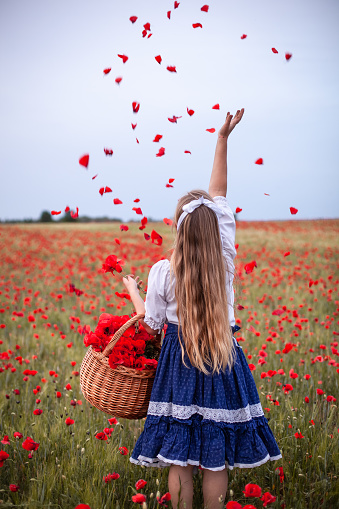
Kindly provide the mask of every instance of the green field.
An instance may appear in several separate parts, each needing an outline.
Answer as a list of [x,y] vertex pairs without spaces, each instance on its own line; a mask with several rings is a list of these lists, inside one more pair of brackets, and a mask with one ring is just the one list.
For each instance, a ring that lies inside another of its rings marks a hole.
[[[122,289],[121,276],[101,273],[101,264],[110,253],[124,260],[124,272],[142,276],[146,285],[149,268],[162,257],[170,257],[173,235],[170,227],[160,223],[148,224],[146,230],[140,232],[136,223],[129,224],[129,231],[120,231],[119,224],[0,225],[1,272],[0,281],[0,426],[1,450],[9,455],[0,469],[0,505],[4,507],[51,508],[74,509],[80,502],[94,509],[139,507],[132,500],[136,481],[143,478],[148,483],[140,492],[145,494],[148,508],[160,507],[156,499],[157,491],[162,495],[168,491],[167,479],[168,469],[148,469],[130,464],[129,457],[145,421],[119,420],[107,441],[99,440],[94,436],[108,426],[109,416],[88,405],[81,393],[78,372],[86,351],[81,333],[83,325],[89,325],[93,331],[102,311],[118,315],[132,313],[132,305],[114,294]],[[235,469],[229,472],[228,500],[263,508],[260,498],[246,498],[243,493],[246,483],[259,484],[263,493],[270,492],[277,500],[267,507],[291,509],[339,508],[338,468],[339,464],[338,384],[339,374],[338,342],[339,334],[338,310],[339,220],[302,221],[237,223],[236,294],[236,318],[241,330],[236,334],[251,367],[264,411],[284,458],[252,469]],[[194,476],[195,508],[203,508],[202,475]],[[150,234],[153,228],[162,236],[163,243],[160,247],[144,239],[144,232]],[[21,445],[29,436],[40,446],[31,456]],[[258,263],[253,272],[246,274],[245,265],[254,260]],[[121,476],[106,484],[103,477],[115,472]],[[79,297],[69,290],[71,284],[84,292]],[[286,343],[293,343],[289,353],[281,353]],[[119,454],[119,447],[128,447],[128,455]],[[75,421],[69,427],[65,422],[67,416]],[[18,491],[10,491],[11,483],[20,487]],[[284,479],[279,476],[278,467],[283,467]],[[25,376],[26,369],[38,372]],[[42,409],[40,416],[33,413],[35,409]],[[21,433],[23,438],[13,437],[15,432]]]

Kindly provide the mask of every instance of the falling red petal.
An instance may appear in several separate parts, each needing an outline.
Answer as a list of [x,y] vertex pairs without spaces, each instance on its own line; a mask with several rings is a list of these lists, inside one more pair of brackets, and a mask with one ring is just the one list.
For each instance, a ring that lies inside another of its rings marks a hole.
[[162,236],[161,236],[154,230],[152,230],[151,235],[151,240],[154,245],[154,243],[159,246],[162,245]]
[[207,13],[209,9],[209,5],[205,5],[201,7],[201,11],[205,12]]
[[133,25],[137,20],[139,18],[136,16],[132,16],[129,18]]
[[174,9],[177,9],[179,7],[180,3],[176,1],[174,1]]
[[149,240],[151,238],[149,234],[145,233],[144,232],[144,236],[145,240]]
[[151,30],[150,23],[148,22],[143,25],[143,26],[146,31],[150,31]]
[[139,141],[138,138],[136,138],[136,141],[139,145]]
[[270,196],[270,194],[264,193],[264,195],[269,196]]
[[139,207],[134,207],[131,209],[137,213],[135,214],[141,215],[143,214],[141,208]]
[[243,306],[239,304],[237,307],[238,310],[240,311],[244,309],[244,306]]
[[106,186],[105,189],[104,193],[105,192],[106,193],[112,192],[112,189],[110,187]]
[[96,175],[92,177],[92,181],[93,180],[99,175],[97,173]]
[[115,205],[122,204],[124,203],[119,199],[117,198],[114,198],[113,202]]
[[211,129],[207,129],[205,130],[211,133],[214,133],[215,132],[215,128],[209,128]]
[[166,188],[172,188],[175,186],[170,185],[172,184],[167,183],[166,186]]
[[105,191],[105,188],[103,187],[99,189],[99,192],[102,197]]
[[57,215],[61,214],[61,210],[59,211],[52,210],[51,213],[51,215]]
[[293,215],[297,213],[298,211],[299,210],[293,207],[290,207],[290,211],[292,215],[293,213]]
[[87,154],[85,155],[83,155],[79,160],[79,164],[87,168],[88,167],[89,159],[89,155]]
[[136,113],[138,112],[140,107],[140,103],[134,101],[132,104],[133,112]]
[[191,151],[187,150],[185,150],[184,153],[191,154]]
[[164,155],[165,155],[165,148],[163,147],[161,147],[156,155],[156,157],[160,157]]
[[162,57],[160,55],[156,55],[158,56],[155,56],[155,59],[160,65],[162,61]]
[[276,47],[275,49],[273,46],[272,51],[274,54],[278,54],[278,50],[277,52]]
[[138,198],[133,201],[136,203],[140,202],[140,198],[139,200]]
[[171,11],[168,11],[167,14],[168,19],[170,19],[171,15]]
[[152,33],[148,34],[147,38],[149,39],[152,35]]
[[260,165],[264,164],[263,163],[263,159],[262,158],[258,158],[255,162],[255,164]]
[[127,59],[128,61],[128,56],[124,55],[118,54],[118,57],[122,59],[124,64],[125,62],[126,64]]
[[79,209],[80,208],[76,207],[76,211],[74,214],[71,210],[70,214],[73,219],[74,219],[78,218],[79,214]]
[[128,231],[129,229],[130,228],[126,225],[120,225],[120,230],[123,231]]
[[242,209],[238,207],[237,207],[235,212],[238,213],[242,211]]
[[117,243],[116,244],[120,245],[120,240],[117,238],[116,238],[113,240]]
[[70,207],[68,206],[66,206],[65,210],[65,214],[66,213],[70,211]]
[[194,110],[190,109],[187,108],[187,112],[189,116],[192,116],[194,114]]
[[176,72],[174,73],[178,72],[176,70],[176,66],[167,66],[167,70],[171,72]]
[[194,28],[198,28],[198,27],[202,28],[202,24],[200,23],[193,23],[192,26]]
[[115,82],[119,85],[122,80],[122,77],[117,77],[115,80]]
[[284,253],[284,257],[289,256],[290,255],[290,251],[288,251]]
[[142,32],[142,37],[145,38],[147,34],[147,30],[144,29]]
[[112,68],[107,68],[103,70],[103,73],[106,75],[110,73],[111,69]]
[[113,155],[113,151],[112,149],[108,149],[104,148],[104,150],[105,154],[111,156]]
[[163,221],[166,225],[171,226],[173,222],[171,219],[165,218],[164,217]]
[[172,183],[176,180],[174,178],[170,178],[169,181],[169,183]]
[[242,40],[247,38],[247,35],[245,34],[244,33],[241,37]]
[[153,142],[159,142],[162,138],[164,136],[157,134],[154,139]]
[[134,130],[136,128],[137,124],[135,124],[131,123],[132,129]]
[[285,53],[285,57],[286,61],[290,60],[292,56],[293,55],[289,53]]
[[215,104],[212,108],[212,109],[219,110],[220,110],[220,106],[218,102],[217,104]]
[[168,118],[169,121],[173,123],[177,123],[177,119],[182,118],[182,116],[176,116],[174,114],[172,118]]

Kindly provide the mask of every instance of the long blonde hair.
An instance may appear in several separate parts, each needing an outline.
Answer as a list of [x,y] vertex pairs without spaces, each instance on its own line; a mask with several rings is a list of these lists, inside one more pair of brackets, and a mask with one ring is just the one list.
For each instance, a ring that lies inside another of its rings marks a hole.
[[[205,206],[201,205],[185,217],[176,235],[171,261],[171,270],[176,278],[175,287],[175,295],[177,303],[177,315],[187,354],[191,364],[206,374],[213,374],[229,367],[230,372],[235,361],[236,352],[228,317],[228,306],[226,290],[226,278],[227,264],[222,252],[222,247],[217,216],[212,210]],[[173,226],[177,225],[183,206],[193,200],[202,196],[212,201],[214,200],[208,193],[202,190],[194,190],[179,199],[174,218]],[[184,357],[184,348],[178,331],[182,354],[182,360],[185,366]],[[213,368],[211,373],[207,370],[206,366]]]

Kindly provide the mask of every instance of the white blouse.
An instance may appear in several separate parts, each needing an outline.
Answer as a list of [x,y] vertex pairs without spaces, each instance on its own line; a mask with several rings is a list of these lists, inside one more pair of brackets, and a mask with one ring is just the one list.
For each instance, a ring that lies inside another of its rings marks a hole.
[[[170,277],[170,264],[169,260],[165,259],[159,261],[153,265],[149,273],[147,292],[145,303],[146,311],[144,321],[148,325],[154,330],[161,332],[164,323],[171,323],[178,324],[178,319],[176,311],[177,306],[174,289],[175,285],[175,278],[173,274]],[[228,313],[230,326],[235,326],[234,307],[234,298],[233,281],[235,268],[233,261],[236,256],[235,243],[235,232],[236,228],[234,216],[226,198],[222,196],[216,196],[213,200],[223,212],[223,216],[218,219],[219,223],[222,245],[222,251],[227,263],[228,271],[226,271],[226,289],[228,304]]]

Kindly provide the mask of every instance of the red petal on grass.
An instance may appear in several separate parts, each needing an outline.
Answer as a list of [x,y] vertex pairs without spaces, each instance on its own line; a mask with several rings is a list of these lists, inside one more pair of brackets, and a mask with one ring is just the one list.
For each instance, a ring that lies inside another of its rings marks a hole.
[[277,52],[276,48],[272,47],[272,51],[274,54],[278,54],[278,50]]
[[255,164],[262,165],[263,163],[263,159],[262,158],[258,158],[255,162]]
[[167,14],[168,19],[170,19],[171,15],[171,11],[168,11]]
[[115,82],[119,85],[122,80],[122,77],[117,77],[115,80]]
[[211,133],[214,133],[215,132],[215,128],[209,128],[211,129],[207,129],[205,130]]
[[92,177],[92,181],[93,180],[99,175],[97,173],[96,175]]
[[144,236],[145,240],[149,240],[151,238],[149,234],[145,233],[144,232]]
[[212,108],[212,109],[219,110],[220,110],[220,106],[218,102],[217,104],[215,104]]
[[132,16],[129,18],[132,24],[133,24],[137,21],[138,17],[136,16]]
[[110,187],[106,186],[104,192],[107,193],[112,192],[112,189]]
[[209,10],[209,5],[205,5],[201,7],[201,11],[206,12],[206,14]]
[[99,189],[99,192],[101,196],[104,194],[105,190],[105,188],[103,187]]
[[126,64],[127,59],[128,61],[128,56],[127,56],[123,54],[121,55],[122,54],[118,54],[118,57],[122,59],[124,64],[125,62]]
[[143,25],[143,26],[146,31],[150,31],[151,29],[150,23],[148,22]]
[[285,57],[286,61],[289,61],[291,59],[292,55],[293,54],[287,53],[285,53]]
[[104,150],[105,154],[110,156],[113,155],[113,150],[111,149],[104,148]]
[[153,142],[159,142],[160,140],[160,138],[161,140],[163,136],[158,134],[157,134],[154,139]]
[[139,207],[134,207],[131,209],[137,213],[135,214],[141,215],[143,214],[141,208]]
[[164,155],[165,155],[165,148],[163,147],[161,147],[156,155],[156,157],[160,157]]
[[86,154],[81,157],[80,156],[79,163],[79,164],[87,168],[88,166],[89,160],[89,156],[90,155]]
[[187,108],[187,112],[189,116],[192,116],[194,114],[194,110],[190,109]]
[[119,199],[117,198],[114,198],[113,202],[115,205],[122,204],[124,203]]
[[180,3],[176,1],[174,3],[174,9],[177,9],[179,7]]
[[135,101],[132,104],[133,112],[136,113],[138,112],[140,107],[140,103],[139,103]]
[[161,55],[157,55],[156,57],[155,55],[155,59],[160,65],[162,61],[162,59]]
[[198,27],[202,28],[202,24],[200,23],[193,23],[192,26],[194,28],[198,28]]
[[52,210],[51,213],[51,215],[57,215],[61,214],[61,210],[59,211]]
[[237,207],[235,212],[238,213],[242,211],[242,208]]
[[191,151],[187,150],[185,150],[184,153],[191,154]]
[[170,178],[169,181],[169,183],[172,183],[176,180],[174,178]]
[[247,38],[247,35],[245,34],[244,33],[241,37],[242,40]]
[[134,130],[136,128],[137,124],[135,124],[131,123],[132,129]]
[[111,69],[112,68],[105,68],[103,71],[104,74],[106,75],[110,73]]
[[171,226],[173,222],[171,219],[165,218],[164,217],[163,221],[166,225]]
[[176,66],[167,66],[167,70],[170,72],[176,72],[174,73],[178,72],[176,70]]
[[293,215],[297,213],[298,211],[299,210],[293,207],[290,207],[290,211],[292,215],[293,213]]

